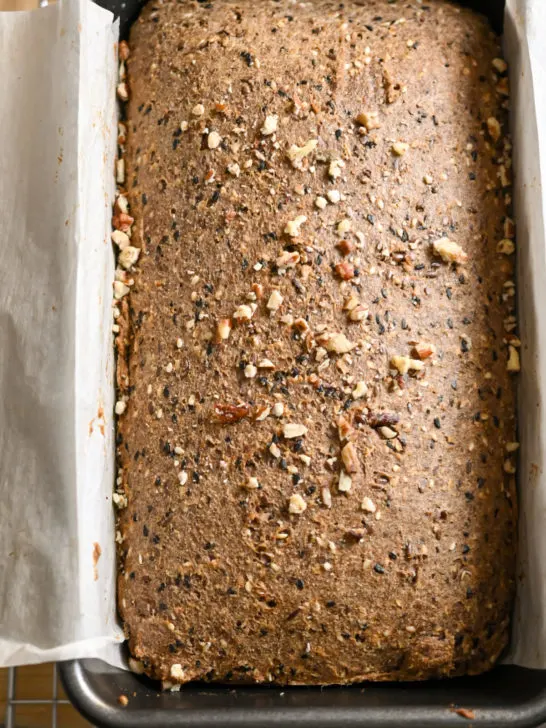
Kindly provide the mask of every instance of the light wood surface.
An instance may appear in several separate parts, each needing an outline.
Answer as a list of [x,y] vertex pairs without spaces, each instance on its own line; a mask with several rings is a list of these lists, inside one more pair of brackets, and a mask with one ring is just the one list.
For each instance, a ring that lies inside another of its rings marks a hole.
[[33,9],[37,8],[38,4],[37,0],[0,0],[0,11],[27,10]]

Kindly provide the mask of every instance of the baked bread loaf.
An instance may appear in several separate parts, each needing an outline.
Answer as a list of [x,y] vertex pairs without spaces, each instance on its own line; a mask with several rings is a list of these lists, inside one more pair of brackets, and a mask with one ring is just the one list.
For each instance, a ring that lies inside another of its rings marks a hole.
[[481,16],[447,2],[338,2],[154,0],[133,26],[129,47],[125,187],[130,210],[118,201],[114,224],[132,235],[118,278],[118,480],[119,606],[136,668],[173,684],[196,679],[312,684],[421,679],[481,672],[490,668],[506,645],[514,588],[515,519],[515,409],[511,375],[519,369],[514,303],[514,226],[510,217],[510,145],[507,135],[508,84],[497,39]]

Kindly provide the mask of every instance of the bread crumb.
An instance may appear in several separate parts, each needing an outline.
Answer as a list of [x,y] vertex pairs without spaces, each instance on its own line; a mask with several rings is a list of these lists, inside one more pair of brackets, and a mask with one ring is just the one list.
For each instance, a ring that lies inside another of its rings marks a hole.
[[288,221],[283,232],[291,237],[298,237],[300,234],[300,227],[307,221],[307,217],[304,215],[298,215],[295,219]]
[[393,144],[391,148],[393,153],[397,156],[403,156],[409,148],[409,144],[407,143],[398,141]]

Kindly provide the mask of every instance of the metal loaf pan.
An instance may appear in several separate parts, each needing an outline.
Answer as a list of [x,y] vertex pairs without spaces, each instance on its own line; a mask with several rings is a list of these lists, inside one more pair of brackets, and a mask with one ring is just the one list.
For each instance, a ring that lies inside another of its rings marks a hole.
[[[319,688],[315,687],[229,686],[193,683],[174,693],[160,693],[157,684],[143,677],[113,668],[100,660],[84,659],[64,663],[61,667],[61,675],[67,693],[73,703],[93,725],[111,728],[290,728],[310,726],[316,728],[446,728],[469,725],[493,728],[532,728],[546,722],[546,671],[528,670],[511,666],[499,666],[487,674],[474,677],[416,683],[368,683],[356,686]],[[98,0],[120,18],[122,37],[126,37],[145,0]],[[504,0],[468,0],[463,3],[487,15],[496,31],[502,32]],[[128,697],[129,703],[123,708],[118,701],[120,694]],[[469,708],[468,719],[456,712],[457,708]]]

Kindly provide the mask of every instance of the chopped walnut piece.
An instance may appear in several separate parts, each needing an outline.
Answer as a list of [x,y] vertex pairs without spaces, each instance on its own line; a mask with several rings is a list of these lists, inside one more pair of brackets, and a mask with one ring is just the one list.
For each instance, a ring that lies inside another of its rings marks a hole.
[[257,406],[254,416],[255,421],[259,421],[260,422],[266,420],[270,413],[270,408],[263,405],[258,407]]
[[280,402],[278,402],[273,405],[272,412],[273,416],[274,416],[279,418],[283,416],[284,412],[284,405]]
[[363,305],[359,304],[356,307],[349,311],[348,316],[349,320],[354,322],[358,322],[363,320],[367,318],[369,313],[368,309],[366,309]]
[[227,165],[227,172],[231,175],[237,178],[240,176],[240,171],[241,173],[240,167],[238,163],[231,163]]
[[318,139],[309,139],[301,148],[294,144],[288,149],[287,155],[293,167],[297,169],[301,169],[303,159],[313,152],[318,143]]
[[217,342],[225,341],[229,338],[232,327],[231,319],[220,319],[218,322],[216,332],[216,338]]
[[341,354],[347,353],[356,347],[356,344],[348,340],[344,333],[325,333],[318,336],[317,339],[318,343],[322,345],[329,352]]
[[252,305],[243,304],[238,306],[233,315],[234,319],[239,322],[246,322],[250,320],[253,316],[255,311],[255,303],[253,309]]
[[118,257],[118,262],[124,269],[128,269],[132,267],[138,260],[140,253],[140,249],[129,245],[123,248],[120,253]]
[[349,420],[342,415],[338,418],[337,425],[339,438],[342,442],[350,437],[354,430]]
[[126,295],[130,292],[130,288],[126,284],[121,281],[116,280],[113,284],[114,293],[114,297],[116,300],[120,300]]
[[352,243],[345,239],[343,239],[337,243],[336,246],[339,251],[343,256],[347,256],[354,251],[354,247]]
[[182,667],[181,664],[173,664],[170,669],[170,676],[176,679],[183,679],[185,675],[185,671]]
[[460,245],[459,246],[456,242],[449,240],[446,236],[433,242],[432,247],[434,252],[437,256],[441,257],[444,262],[463,264],[467,261],[468,256]]
[[280,458],[282,453],[281,452],[280,448],[274,443],[272,443],[269,448],[270,453],[274,458],[278,459]]
[[422,369],[424,365],[422,361],[412,359],[407,356],[403,356],[398,355],[391,357],[390,363],[393,368],[397,369],[400,374],[403,375],[407,373],[411,370],[418,371]]
[[294,267],[299,263],[300,259],[300,254],[296,251],[283,251],[276,259],[276,263],[277,267],[281,268]]
[[263,296],[264,292],[264,288],[262,284],[257,283],[253,283],[252,286],[252,291],[255,295],[257,299],[261,299]]
[[348,442],[341,450],[341,456],[345,470],[349,473],[354,473],[358,472],[359,468],[359,463],[357,454],[355,446],[352,442]]
[[117,160],[116,165],[116,181],[118,185],[122,185],[125,181],[125,162],[123,158]]
[[286,423],[283,427],[283,436],[288,439],[298,438],[304,436],[308,432],[308,428],[302,424],[292,423]]
[[125,81],[121,81],[117,86],[117,95],[120,101],[125,102],[129,101],[129,90],[127,85]]
[[515,226],[514,222],[510,217],[506,217],[503,224],[504,234],[505,238],[513,238],[515,235]]
[[121,251],[125,248],[130,245],[130,238],[126,233],[119,230],[114,230],[111,235],[112,240],[118,247]]
[[300,227],[307,221],[307,217],[304,215],[298,215],[295,219],[288,221],[283,232],[291,237],[298,237],[300,234]]
[[350,492],[352,485],[352,481],[351,476],[342,469],[339,475],[338,486],[338,490],[341,492]]
[[296,329],[302,333],[304,333],[309,330],[309,325],[307,321],[303,318],[302,319],[301,317],[296,319],[292,322],[292,326]]
[[501,136],[501,126],[498,120],[493,117],[489,117],[486,123],[488,132],[493,142],[497,142]]
[[128,43],[123,40],[119,42],[118,49],[118,53],[120,60],[125,61],[129,58],[130,54],[130,49]]
[[352,229],[352,223],[350,219],[345,218],[337,223],[336,230],[338,236],[343,236]]
[[420,360],[424,360],[430,357],[435,354],[436,350],[435,344],[430,343],[420,342],[415,344],[413,348],[416,355]]
[[128,234],[135,219],[128,214],[121,212],[114,215],[112,219],[112,225],[115,230],[119,230]]
[[237,405],[214,403],[214,420],[222,424],[233,424],[249,416],[251,409],[249,404],[241,404]]
[[345,166],[344,161],[340,159],[331,159],[328,170],[328,174],[330,178],[335,179],[339,178],[342,174],[342,170]]
[[357,115],[355,120],[358,125],[365,127],[369,131],[379,128],[381,126],[378,120],[378,112],[362,112]]
[[268,310],[272,312],[277,311],[280,307],[284,299],[280,292],[276,288],[272,292],[266,305]]
[[501,240],[497,245],[497,252],[506,255],[512,255],[515,251],[515,244],[513,240],[508,238]]
[[288,507],[289,513],[297,515],[302,514],[306,510],[307,506],[305,501],[302,496],[296,493],[291,496],[289,500],[289,505]]
[[350,280],[355,277],[355,269],[353,265],[345,261],[343,261],[336,264],[334,269],[337,276],[343,280]]
[[213,131],[208,134],[207,141],[207,145],[210,150],[213,150],[219,147],[222,141],[221,136],[215,131]]
[[277,131],[278,117],[277,115],[267,115],[265,119],[264,123],[261,129],[261,134],[264,136],[269,136],[273,134]]
[[506,72],[508,67],[508,66],[505,60],[501,58],[494,58],[492,61],[492,65],[495,70],[499,73],[502,74]]
[[377,428],[378,431],[384,439],[393,439],[397,437],[398,433],[391,428],[385,425]]
[[356,385],[351,394],[352,398],[356,400],[362,398],[366,396],[368,392],[368,387],[364,381],[357,381]]
[[515,347],[510,344],[508,348],[509,354],[506,368],[508,372],[515,373],[520,371],[520,360],[519,353]]
[[343,310],[350,311],[354,309],[359,303],[359,300],[355,293],[351,293],[351,295],[345,301],[343,305]]
[[503,96],[510,97],[510,92],[509,81],[507,77],[503,77],[505,78],[501,78],[495,88],[498,93]]
[[120,416],[123,415],[126,410],[127,405],[125,401],[123,400],[118,400],[115,405],[115,406],[114,410],[116,415]]
[[363,510],[366,512],[371,513],[375,513],[377,509],[376,505],[375,504],[372,500],[372,499],[368,497],[364,497],[364,498],[361,503],[361,510]]
[[257,367],[253,364],[247,364],[244,369],[244,374],[245,378],[252,378],[256,377],[257,371]]
[[362,540],[366,535],[366,530],[363,528],[351,528],[346,531],[346,536],[354,539],[358,541],[362,541]]
[[321,491],[321,494],[322,500],[324,504],[327,508],[331,508],[332,506],[332,498],[330,489],[327,487],[323,487]]
[[403,156],[409,148],[409,144],[407,143],[399,141],[392,144],[391,150],[395,156]]
[[505,459],[503,466],[504,471],[508,474],[515,474],[516,472],[516,468],[515,464],[509,459]]
[[119,194],[116,199],[114,205],[114,213],[117,214],[121,213],[128,214],[129,210],[129,205],[127,197],[123,194]]
[[144,664],[139,660],[129,656],[128,661],[128,666],[130,670],[135,674],[139,675],[144,674],[145,670]]

